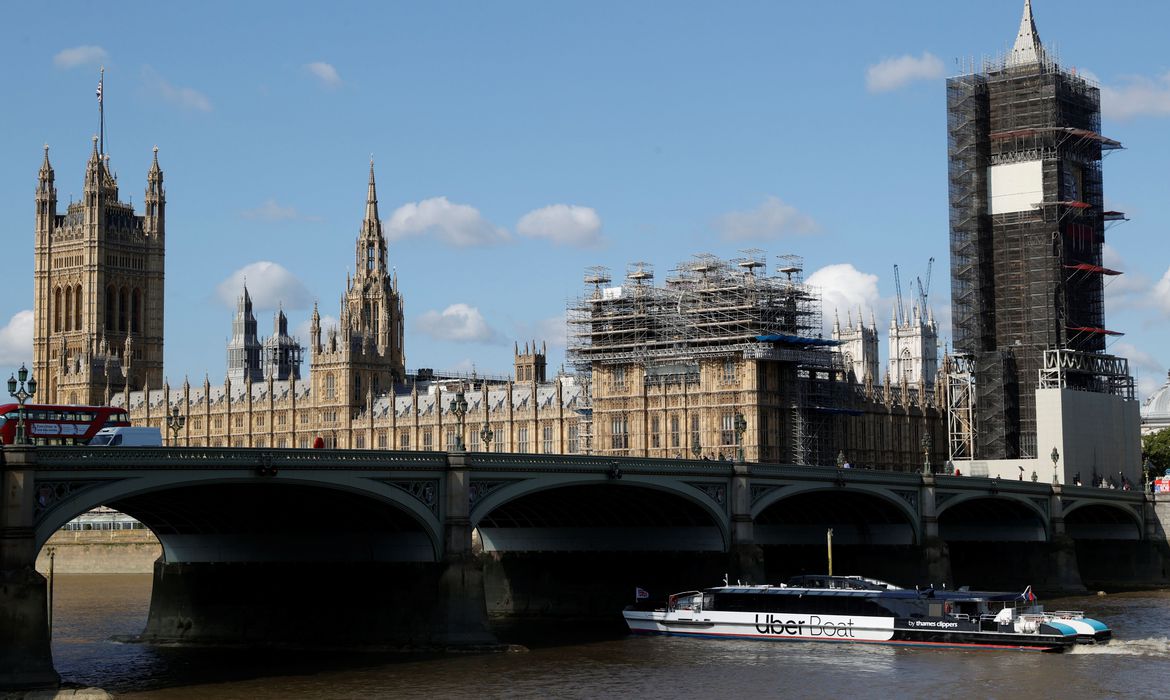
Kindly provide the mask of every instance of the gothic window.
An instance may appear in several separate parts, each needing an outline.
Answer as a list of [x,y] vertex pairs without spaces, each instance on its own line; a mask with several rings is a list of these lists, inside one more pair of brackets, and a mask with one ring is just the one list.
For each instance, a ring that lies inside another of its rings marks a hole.
[[423,431],[422,435],[423,449],[426,450],[431,450],[433,446],[432,433],[433,432],[429,429]]
[[724,361],[722,372],[722,381],[725,383],[733,383],[736,379],[736,369],[735,362],[729,359]]
[[354,396],[358,398],[362,398],[362,383],[360,374],[355,376],[354,381],[354,390],[355,388]]
[[503,453],[505,448],[504,441],[505,434],[503,429],[495,429],[492,446],[492,452]]
[[234,418],[234,423],[235,427],[239,428],[243,427],[243,420],[244,416],[241,414],[237,414]]
[[446,450],[450,452],[456,450],[456,431],[452,428],[446,428]]
[[388,445],[388,437],[386,431],[378,431],[377,438],[377,445],[379,449],[387,449]]
[[696,414],[692,414],[691,419],[691,445],[692,451],[701,448],[700,416]]
[[72,288],[68,286],[64,291],[64,300],[65,304],[64,309],[64,330],[67,331],[73,330],[72,320],[73,318],[73,307]]
[[116,311],[116,290],[111,284],[106,291],[105,329],[109,331],[115,331]]
[[678,415],[670,416],[670,446],[673,448],[680,448],[680,423]]
[[542,452],[546,454],[551,454],[554,452],[553,445],[553,426],[547,425],[542,427]]
[[629,445],[628,424],[628,419],[624,416],[616,416],[611,419],[611,449],[620,450],[628,449]]
[[335,398],[335,379],[333,374],[326,374],[324,381],[325,387],[325,399],[331,399]]
[[653,416],[651,419],[651,447],[656,448],[660,447],[660,416]]
[[579,436],[580,434],[578,425],[571,425],[568,429],[568,448],[567,450],[569,454],[576,454],[579,450]]
[[55,333],[61,331],[62,319],[62,292],[60,288],[57,288],[54,293],[53,300],[53,327]]
[[525,453],[529,451],[529,441],[528,430],[526,427],[518,428],[517,435],[517,452]]
[[365,444],[364,435],[359,434],[355,436],[355,445],[354,445],[356,449],[365,449]]
[[118,330],[125,333],[128,329],[128,309],[129,293],[127,288],[123,287],[119,290],[118,301]]
[[371,244],[367,246],[366,253],[366,269],[370,271],[374,270],[375,254],[375,246]]
[[901,354],[902,370],[903,373],[908,382],[913,382],[914,375],[911,355],[908,349],[903,349]]
[[409,449],[410,445],[410,436],[408,432],[403,432],[400,436],[400,447],[403,451]]
[[263,427],[265,424],[265,417],[262,415],[258,415],[255,419],[256,427]]
[[74,321],[73,326],[74,330],[81,330],[82,326],[81,320],[82,318],[82,288],[80,284],[78,284],[75,289],[74,300]]
[[133,333],[141,333],[142,329],[141,322],[141,291],[135,287],[132,294],[132,301],[131,324],[130,328]]
[[720,445],[735,445],[734,418],[733,413],[722,413],[721,420]]

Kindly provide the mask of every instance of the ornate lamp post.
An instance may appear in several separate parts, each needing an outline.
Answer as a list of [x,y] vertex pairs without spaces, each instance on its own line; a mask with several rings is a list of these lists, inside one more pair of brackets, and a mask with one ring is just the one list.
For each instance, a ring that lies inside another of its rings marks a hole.
[[461,384],[454,398],[450,401],[449,408],[450,413],[455,416],[457,424],[457,432],[455,442],[455,451],[464,452],[463,439],[464,419],[467,413],[469,404],[465,397],[464,391]]
[[737,454],[737,461],[741,463],[745,462],[743,440],[743,435],[747,428],[747,423],[743,415],[737,412],[735,415],[733,424],[736,436]]
[[847,459],[842,448],[837,456],[836,461],[836,466],[838,469],[842,469]]
[[166,424],[168,428],[172,433],[171,446],[176,446],[178,439],[178,435],[185,425],[185,416],[180,414],[180,410],[178,406],[174,406],[166,418]]
[[35,395],[37,384],[35,377],[30,377],[26,367],[23,363],[15,376],[10,375],[8,382],[8,388],[10,395],[18,401],[19,407],[19,420],[15,440],[16,444],[27,444],[24,406],[27,400]]
[[932,474],[930,456],[933,445],[933,439],[929,432],[924,432],[924,433],[921,439],[921,445],[924,455],[924,461],[923,474]]
[[493,433],[488,422],[485,420],[480,431],[480,435],[483,445],[483,452],[490,452],[490,444],[493,437]]
[[701,447],[698,441],[693,441],[691,447],[691,451],[694,457],[697,461],[701,455]]
[[1058,462],[1060,458],[1060,454],[1057,448],[1054,446],[1049,456],[1053,463],[1053,485],[1057,485],[1060,483],[1058,477]]

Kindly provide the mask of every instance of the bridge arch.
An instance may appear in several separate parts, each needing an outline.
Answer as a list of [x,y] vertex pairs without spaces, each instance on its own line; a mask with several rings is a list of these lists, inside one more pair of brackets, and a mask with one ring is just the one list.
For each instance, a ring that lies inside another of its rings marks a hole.
[[[629,548],[727,551],[731,540],[725,482],[712,483],[710,492],[680,481],[634,475],[615,480],[604,474],[579,474],[549,474],[492,487],[486,482],[472,485],[473,504],[470,515],[471,525],[478,530],[481,545],[488,549],[495,547],[557,547],[556,539],[561,538],[589,548],[610,549]],[[639,544],[638,532],[655,532],[656,545]],[[535,537],[524,543],[517,539],[530,536]],[[547,530],[537,536],[533,531],[538,529]]]
[[920,520],[916,506],[901,496],[885,488],[863,485],[844,488],[830,484],[808,484],[778,488],[759,498],[752,506],[755,539],[758,544],[824,544],[827,527],[834,529],[834,542],[841,544],[869,544],[914,545],[921,541]]
[[940,539],[951,541],[1045,542],[1049,540],[1049,517],[1046,507],[1047,500],[1031,498],[1024,495],[1006,494],[1002,492],[994,495],[983,493],[949,495],[936,509]]
[[1079,501],[1067,504],[1064,512],[1065,532],[1074,539],[1097,540],[1143,540],[1144,523],[1142,517],[1131,508],[1119,503]]
[[[110,506],[140,520],[160,538],[167,561],[201,555],[193,537],[215,537],[241,548],[248,542],[232,534],[231,527],[243,525],[267,539],[268,557],[279,557],[281,551],[290,556],[295,552],[324,552],[331,558],[357,557],[360,561],[395,555],[414,561],[438,561],[442,556],[442,528],[437,515],[403,489],[360,476],[335,472],[317,475],[294,472],[270,477],[231,475],[222,472],[186,473],[172,472],[139,477],[95,481],[47,505],[35,528],[35,544],[38,549],[69,520],[100,505]],[[390,551],[387,538],[354,542],[347,548],[337,546],[338,525],[366,523],[366,532],[401,533],[407,538],[394,554]],[[316,529],[317,547],[272,542],[281,539],[276,525],[284,513],[303,518],[301,534],[294,540],[304,542],[304,532]],[[221,547],[215,556],[228,556]]]

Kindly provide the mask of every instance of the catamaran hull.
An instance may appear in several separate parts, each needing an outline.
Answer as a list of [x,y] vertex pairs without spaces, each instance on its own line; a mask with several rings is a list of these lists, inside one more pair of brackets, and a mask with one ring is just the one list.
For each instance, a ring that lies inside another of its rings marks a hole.
[[810,615],[789,619],[781,619],[771,614],[725,613],[723,620],[718,617],[683,619],[664,612],[628,610],[624,614],[631,633],[719,639],[885,644],[904,646],[968,648],[1060,652],[1077,644],[1076,630],[1053,630],[1054,634],[1033,633],[1029,634],[975,631],[951,631],[905,627],[919,621],[897,621],[893,618],[852,618]]

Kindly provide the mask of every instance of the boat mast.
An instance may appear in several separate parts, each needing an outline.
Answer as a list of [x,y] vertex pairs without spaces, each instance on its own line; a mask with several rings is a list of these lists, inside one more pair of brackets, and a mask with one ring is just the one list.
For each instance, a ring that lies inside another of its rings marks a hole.
[[827,531],[827,542],[828,564],[828,575],[833,576],[832,542],[833,534],[833,529],[830,527]]

